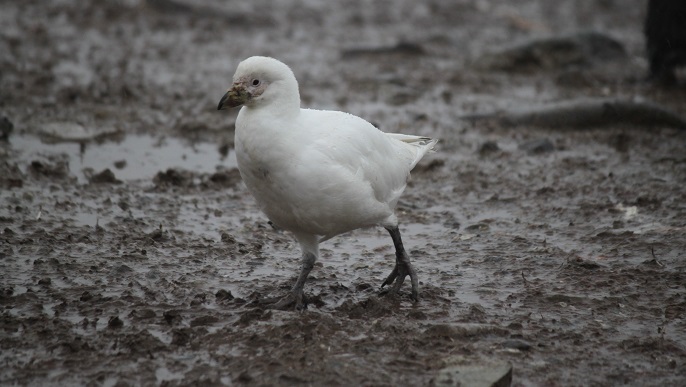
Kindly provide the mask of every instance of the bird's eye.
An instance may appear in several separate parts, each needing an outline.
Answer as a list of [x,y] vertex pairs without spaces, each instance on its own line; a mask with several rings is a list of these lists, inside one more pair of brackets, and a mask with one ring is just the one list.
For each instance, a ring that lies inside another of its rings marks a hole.
[[260,80],[258,79],[253,79],[252,81],[252,85],[255,86],[259,86],[260,84]]

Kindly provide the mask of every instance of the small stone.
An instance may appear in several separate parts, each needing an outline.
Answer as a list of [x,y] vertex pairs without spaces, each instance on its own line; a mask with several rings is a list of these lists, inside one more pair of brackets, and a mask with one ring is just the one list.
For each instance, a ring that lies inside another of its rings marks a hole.
[[238,376],[237,380],[242,383],[248,383],[252,381],[253,381],[253,377],[246,371],[244,371]]
[[120,184],[123,182],[117,179],[112,171],[108,168],[98,173],[93,175],[89,177],[90,183],[95,184]]
[[230,293],[232,292],[222,289],[221,289],[216,292],[215,296],[218,301],[227,300],[231,300],[235,297]]
[[239,170],[235,168],[229,170],[216,172],[209,177],[210,181],[224,187],[232,187],[236,185],[242,181]]
[[194,176],[192,172],[184,170],[172,168],[170,168],[165,171],[159,171],[153,179],[154,184],[158,187],[174,186],[185,187],[190,187],[194,185]]
[[83,302],[86,302],[92,299],[93,299],[93,295],[89,292],[88,291],[84,291],[80,297],[79,300]]
[[500,150],[500,149],[498,145],[495,141],[485,141],[479,148],[478,153],[482,156],[483,156],[489,155],[496,152]]
[[45,160],[33,160],[27,169],[29,174],[37,178],[65,179],[70,177],[68,161],[62,159],[52,160],[53,161]]
[[119,328],[120,328],[124,325],[122,320],[118,317],[120,316],[112,316],[108,321],[108,328],[114,329]]

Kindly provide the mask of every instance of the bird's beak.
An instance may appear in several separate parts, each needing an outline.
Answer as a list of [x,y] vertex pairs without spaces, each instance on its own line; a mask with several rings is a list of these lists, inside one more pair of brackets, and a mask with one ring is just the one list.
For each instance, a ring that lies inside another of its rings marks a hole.
[[239,106],[244,104],[250,99],[251,95],[245,88],[242,84],[235,83],[220,100],[218,105],[217,110],[224,110],[227,108],[231,108]]

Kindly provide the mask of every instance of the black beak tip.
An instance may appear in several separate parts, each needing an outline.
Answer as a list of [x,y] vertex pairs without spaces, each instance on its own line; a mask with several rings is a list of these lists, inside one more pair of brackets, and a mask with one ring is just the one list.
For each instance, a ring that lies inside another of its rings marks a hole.
[[228,93],[226,93],[220,100],[217,107],[217,110],[223,110],[224,108],[224,104],[226,101],[228,97]]

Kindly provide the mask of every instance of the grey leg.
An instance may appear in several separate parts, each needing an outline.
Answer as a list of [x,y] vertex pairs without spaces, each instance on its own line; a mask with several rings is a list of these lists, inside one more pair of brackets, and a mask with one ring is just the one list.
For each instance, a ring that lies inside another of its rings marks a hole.
[[394,227],[386,228],[392,238],[396,252],[396,264],[392,271],[381,286],[382,288],[391,284],[394,286],[386,293],[395,293],[397,294],[404,281],[406,276],[410,276],[412,291],[411,296],[414,301],[418,301],[418,281],[416,273],[404,248],[398,227]]
[[295,309],[302,310],[306,308],[306,303],[303,302],[303,288],[309,274],[313,268],[317,257],[311,252],[304,252],[302,259],[302,268],[298,278],[290,294],[284,297],[276,303],[272,305],[273,308],[280,309],[287,309],[291,304],[295,304]]

